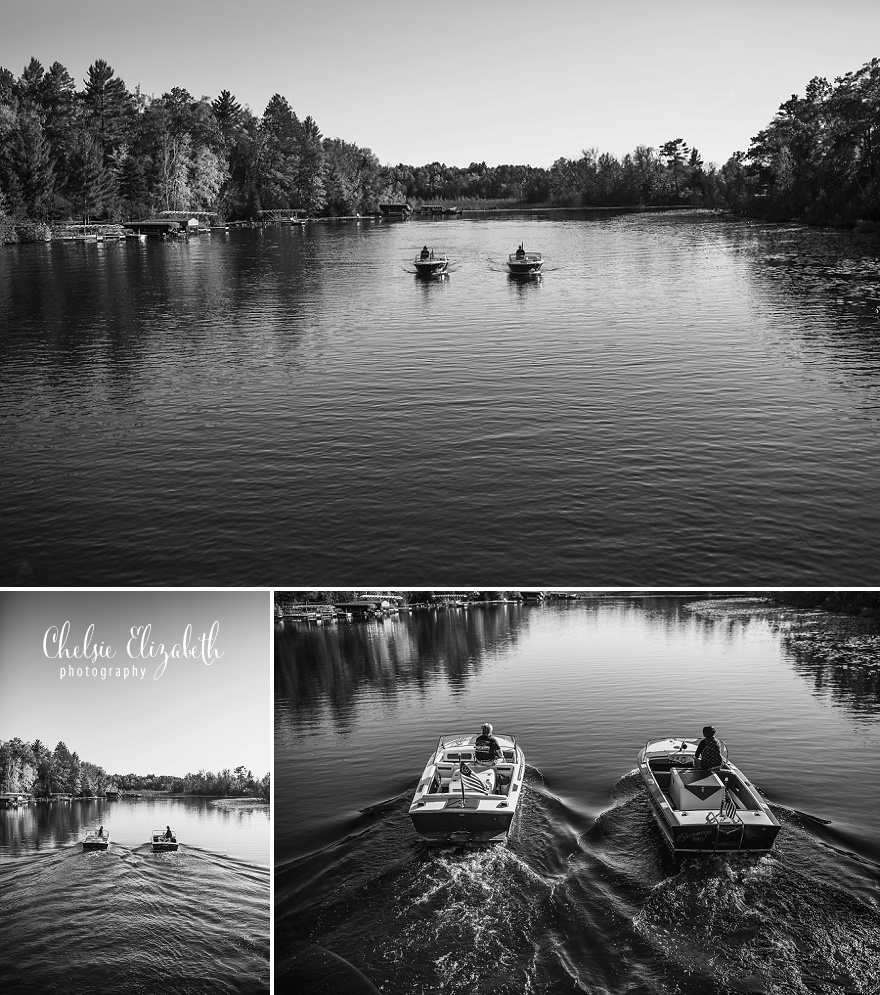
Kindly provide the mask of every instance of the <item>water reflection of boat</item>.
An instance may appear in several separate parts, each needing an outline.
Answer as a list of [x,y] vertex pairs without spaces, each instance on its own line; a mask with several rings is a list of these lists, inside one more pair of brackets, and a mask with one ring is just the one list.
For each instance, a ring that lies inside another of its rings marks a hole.
[[524,752],[517,746],[515,737],[495,735],[504,757],[491,766],[475,762],[475,735],[457,735],[453,737],[441,737],[434,752],[428,761],[413,798],[409,811],[416,832],[425,839],[435,841],[476,842],[502,842],[507,838],[520,801],[525,773]]
[[639,753],[639,772],[648,790],[654,816],[667,843],[675,853],[733,851],[766,852],[770,850],[781,826],[762,798],[758,790],[728,758],[726,746],[721,742],[723,759],[722,766],[711,770],[695,769],[694,758],[697,740],[662,739],[648,743]]
[[435,253],[433,249],[429,250],[425,248],[421,252],[414,260],[414,264],[418,275],[424,277],[431,277],[440,275],[447,272],[449,263],[448,257],[446,253]]
[[102,829],[96,830],[95,829],[87,831],[81,842],[84,851],[95,850],[107,850],[111,842],[109,830],[103,830],[103,826]]
[[508,266],[511,273],[517,275],[527,275],[538,273],[541,269],[543,265],[543,259],[541,253],[537,252],[526,252],[522,243],[515,253],[510,254],[508,260]]
[[167,830],[153,830],[151,834],[151,844],[153,852],[162,852],[177,851],[179,846],[176,835],[167,836]]

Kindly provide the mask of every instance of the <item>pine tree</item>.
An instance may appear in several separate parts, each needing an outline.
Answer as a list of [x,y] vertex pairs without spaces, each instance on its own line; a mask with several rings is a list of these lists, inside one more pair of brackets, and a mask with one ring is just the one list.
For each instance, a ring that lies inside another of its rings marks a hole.
[[114,70],[103,60],[98,60],[89,68],[88,75],[81,97],[101,147],[106,163],[126,139],[133,113],[133,101],[123,81],[114,75]]
[[229,142],[232,135],[240,129],[244,118],[244,113],[241,107],[228,90],[223,90],[220,94],[211,104],[211,108],[225,141]]

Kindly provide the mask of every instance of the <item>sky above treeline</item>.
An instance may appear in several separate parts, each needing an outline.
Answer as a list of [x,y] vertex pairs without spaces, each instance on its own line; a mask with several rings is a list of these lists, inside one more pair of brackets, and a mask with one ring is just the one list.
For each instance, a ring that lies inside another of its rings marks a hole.
[[0,65],[19,75],[33,55],[46,66],[61,61],[81,87],[90,63],[104,58],[129,87],[157,97],[175,86],[212,99],[225,88],[258,116],[276,91],[286,97],[299,117],[312,116],[324,135],[371,148],[383,164],[438,162],[459,166],[481,161],[550,167],[558,157],[577,158],[586,147],[621,156],[642,144],[656,147],[676,137],[699,149],[705,161],[721,164],[770,122],[779,105],[817,76],[834,79],[880,55],[880,2],[863,0],[448,0],[438,5],[395,0],[322,0],[312,4],[275,0],[149,0],[1,0]]
[[31,744],[37,738],[52,750],[61,740],[82,759],[117,774],[132,773],[182,776],[203,769],[215,772],[243,765],[260,778],[271,769],[271,600],[265,592],[181,592],[135,591],[9,592],[0,592],[0,740],[19,738]]

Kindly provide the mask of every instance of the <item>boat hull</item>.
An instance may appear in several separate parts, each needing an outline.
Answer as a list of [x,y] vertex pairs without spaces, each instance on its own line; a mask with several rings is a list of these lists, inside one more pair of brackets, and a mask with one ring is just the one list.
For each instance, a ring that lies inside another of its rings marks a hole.
[[666,822],[657,806],[652,806],[652,813],[666,843],[674,853],[696,853],[739,852],[762,853],[770,852],[779,830],[779,826],[764,825],[743,827],[742,836],[736,828],[722,829],[719,825],[713,826],[693,827],[671,826]]
[[531,275],[540,272],[543,262],[527,263],[518,263],[510,262],[507,264],[512,275]]
[[414,265],[418,276],[425,277],[431,277],[443,275],[448,271],[448,260],[434,260],[426,261],[416,260]]
[[89,851],[106,851],[109,847],[111,841],[107,841],[103,842],[82,842],[82,848],[84,852]]
[[411,813],[411,819],[415,830],[423,839],[434,842],[502,842],[508,838],[515,813],[507,812],[493,814],[469,812],[455,805],[440,812]]

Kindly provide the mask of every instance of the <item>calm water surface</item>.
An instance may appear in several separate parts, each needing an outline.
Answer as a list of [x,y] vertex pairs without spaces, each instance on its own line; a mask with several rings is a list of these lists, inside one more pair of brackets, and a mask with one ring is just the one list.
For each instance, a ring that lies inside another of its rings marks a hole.
[[[3,992],[140,993],[267,993],[269,989],[269,809],[266,805],[218,803],[198,798],[143,799],[137,800],[32,803],[20,809],[0,811],[0,949],[4,950]],[[153,853],[147,841],[151,830],[170,824],[182,845],[177,853]],[[83,852],[79,842],[85,830],[103,824],[113,839],[107,852]]]
[[[738,992],[864,994],[880,991],[880,847],[876,832],[880,747],[879,623],[776,610],[759,603],[729,603],[658,597],[535,607],[499,606],[436,613],[416,612],[383,622],[323,626],[286,622],[276,625],[275,977],[304,991],[329,974],[341,990],[415,993],[458,992],[690,995]],[[637,752],[647,739],[669,734],[696,736],[707,721],[715,723],[733,758],[763,791],[783,827],[771,854],[673,859],[666,850],[635,769]],[[476,731],[484,720],[517,737],[529,764],[518,826],[506,847],[428,846],[415,836],[406,811],[424,765],[441,732]]]
[[[233,231],[183,243],[74,243],[6,248],[0,255],[1,580],[15,584],[163,583],[356,586],[380,574],[401,585],[469,584],[504,573],[506,583],[662,585],[679,583],[812,584],[878,582],[878,461],[880,413],[878,237],[763,224],[703,213],[533,215],[399,223],[363,221]],[[455,260],[448,279],[427,284],[414,277],[411,259],[426,242]],[[521,241],[547,258],[543,278],[520,282],[505,273],[506,254]]]

